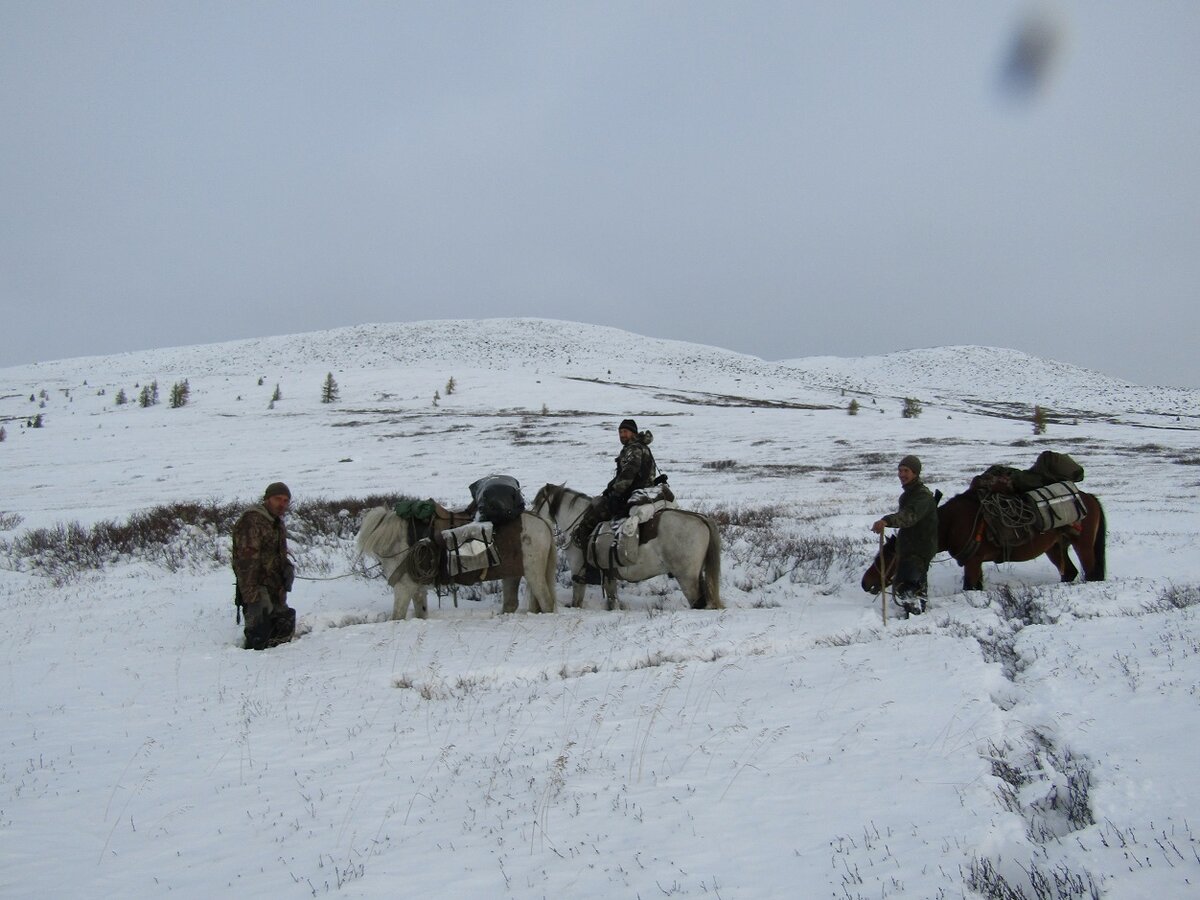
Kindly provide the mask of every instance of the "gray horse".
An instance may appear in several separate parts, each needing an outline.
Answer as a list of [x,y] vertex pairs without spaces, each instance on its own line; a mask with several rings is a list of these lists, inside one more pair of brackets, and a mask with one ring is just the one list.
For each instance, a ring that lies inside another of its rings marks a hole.
[[[497,527],[497,535],[501,529],[520,528],[520,557],[516,559],[502,562],[498,573],[492,578],[475,578],[473,583],[482,580],[500,580],[502,584],[502,613],[517,612],[519,580],[524,577],[529,587],[529,612],[553,612],[555,608],[554,586],[557,567],[557,555],[552,529],[543,519],[524,511],[518,520]],[[380,506],[367,511],[356,541],[359,552],[373,556],[379,561],[394,593],[393,620],[405,619],[411,602],[416,618],[427,618],[427,584],[412,577],[408,563],[410,552],[408,522],[396,515],[391,508]]]
[[[639,547],[637,562],[604,572],[603,585],[608,609],[617,609],[616,579],[637,582],[662,574],[673,574],[692,608],[723,609],[720,597],[720,537],[714,522],[699,513],[676,509],[666,509],[660,513],[656,536]],[[532,505],[533,511],[553,524],[557,530],[565,534],[572,531],[587,509],[591,499],[588,495],[559,485],[546,484],[538,492]],[[572,606],[581,606],[586,585],[582,578],[585,567],[583,551],[570,540],[565,552],[574,580]]]

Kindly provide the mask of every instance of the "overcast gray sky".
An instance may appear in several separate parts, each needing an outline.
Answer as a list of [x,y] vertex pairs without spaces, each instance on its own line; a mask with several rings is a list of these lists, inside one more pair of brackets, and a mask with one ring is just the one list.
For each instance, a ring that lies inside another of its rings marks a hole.
[[[861,356],[920,346],[979,344],[1012,347],[1145,383],[1200,387],[1200,3],[820,2],[168,2],[0,0],[0,301],[4,309],[0,365],[407,319],[541,316],[597,323],[779,359],[818,355]],[[1049,8],[1055,26],[1039,79],[1021,91],[1003,78],[1021,22]]]

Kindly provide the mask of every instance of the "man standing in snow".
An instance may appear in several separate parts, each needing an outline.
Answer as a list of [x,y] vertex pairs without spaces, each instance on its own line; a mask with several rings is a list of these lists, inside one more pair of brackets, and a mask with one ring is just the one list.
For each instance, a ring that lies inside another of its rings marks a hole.
[[638,489],[650,487],[654,482],[657,472],[656,463],[648,445],[654,440],[650,431],[638,432],[636,422],[628,418],[621,421],[618,427],[618,433],[622,448],[616,460],[616,474],[601,494],[593,499],[590,506],[576,527],[573,538],[577,546],[583,548],[596,525],[603,520],[622,517],[628,514],[630,496]]
[[894,583],[897,602],[910,614],[923,613],[926,608],[928,566],[937,551],[937,500],[920,479],[922,464],[916,455],[907,455],[899,462],[897,471],[903,490],[897,511],[878,519],[871,527],[875,533],[882,534],[887,527],[899,528],[896,543],[897,565]]
[[286,526],[283,521],[291,499],[289,488],[283,482],[274,482],[265,489],[263,502],[245,510],[233,529],[232,563],[236,579],[238,603],[245,612],[245,649],[260,650],[290,641],[294,635],[296,614],[287,604],[286,598],[294,579],[294,567],[288,558]]

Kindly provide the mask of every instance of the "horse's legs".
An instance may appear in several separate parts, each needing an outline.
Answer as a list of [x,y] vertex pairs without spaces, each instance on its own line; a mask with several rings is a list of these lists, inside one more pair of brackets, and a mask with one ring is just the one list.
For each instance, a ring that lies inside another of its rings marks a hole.
[[[573,580],[572,589],[572,598],[570,604],[571,608],[580,608],[582,607],[586,589],[586,583]],[[581,575],[576,577],[582,577]]]
[[[502,580],[502,613],[509,614],[516,613],[518,608],[518,600],[519,578],[506,578]],[[531,596],[530,611],[537,611],[536,604],[532,598],[532,591],[530,591]]]
[[427,588],[423,585],[418,585],[412,596],[412,601],[416,619],[427,619]]
[[611,611],[619,609],[620,605],[617,594],[617,579],[605,573],[603,577],[603,590],[606,600],[607,609]]
[[[1046,555],[1054,564],[1060,573],[1060,579],[1062,583],[1067,583],[1075,580],[1079,573],[1068,552],[1069,543],[1065,540],[1059,540],[1046,551]],[[1077,545],[1076,551],[1086,568],[1087,564]]]
[[681,590],[692,609],[698,609],[703,607],[706,601],[699,577],[699,572],[694,575],[675,575]]
[[982,571],[982,562],[976,558],[972,558],[964,564],[963,591],[984,590]]
[[411,586],[402,580],[393,587],[394,599],[393,612],[392,619],[398,621],[405,620],[409,604],[412,599],[412,590]]

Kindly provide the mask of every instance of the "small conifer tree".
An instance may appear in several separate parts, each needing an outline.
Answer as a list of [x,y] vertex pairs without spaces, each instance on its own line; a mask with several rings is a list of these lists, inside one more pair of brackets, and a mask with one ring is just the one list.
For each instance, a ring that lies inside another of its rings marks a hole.
[[128,398],[123,388],[121,388],[116,395],[115,400],[115,405],[124,405],[128,402]]
[[43,415],[39,412],[33,419],[30,427],[35,428],[43,428]]
[[902,418],[915,418],[919,417],[922,411],[922,407],[920,401],[915,398],[908,397],[904,399],[902,414]]
[[455,378],[451,376],[446,384],[445,388],[445,392],[446,396],[453,394],[457,386]]
[[440,394],[436,389],[433,397],[432,404],[435,408],[438,406],[440,399]]
[[322,403],[331,403],[339,399],[339,388],[330,371],[327,375],[322,387],[321,400]]
[[274,403],[282,399],[282,395],[281,392],[280,387],[277,383],[271,398],[271,406],[268,408],[274,408]]
[[170,408],[179,408],[186,405],[188,401],[190,393],[190,389],[186,378],[184,381],[175,383],[172,387],[169,396],[169,402]]
[[855,399],[851,399],[850,403],[848,404],[847,411],[849,415],[854,416],[858,415],[859,409],[859,402]]
[[154,404],[153,394],[150,385],[144,385],[139,392],[138,401],[140,408],[147,408]]
[[1033,413],[1031,418],[1034,435],[1040,435],[1045,433],[1047,424],[1047,415],[1045,410],[1039,405],[1035,405]]
[[6,438],[7,434],[5,428],[2,426],[0,426],[0,442],[3,442]]

